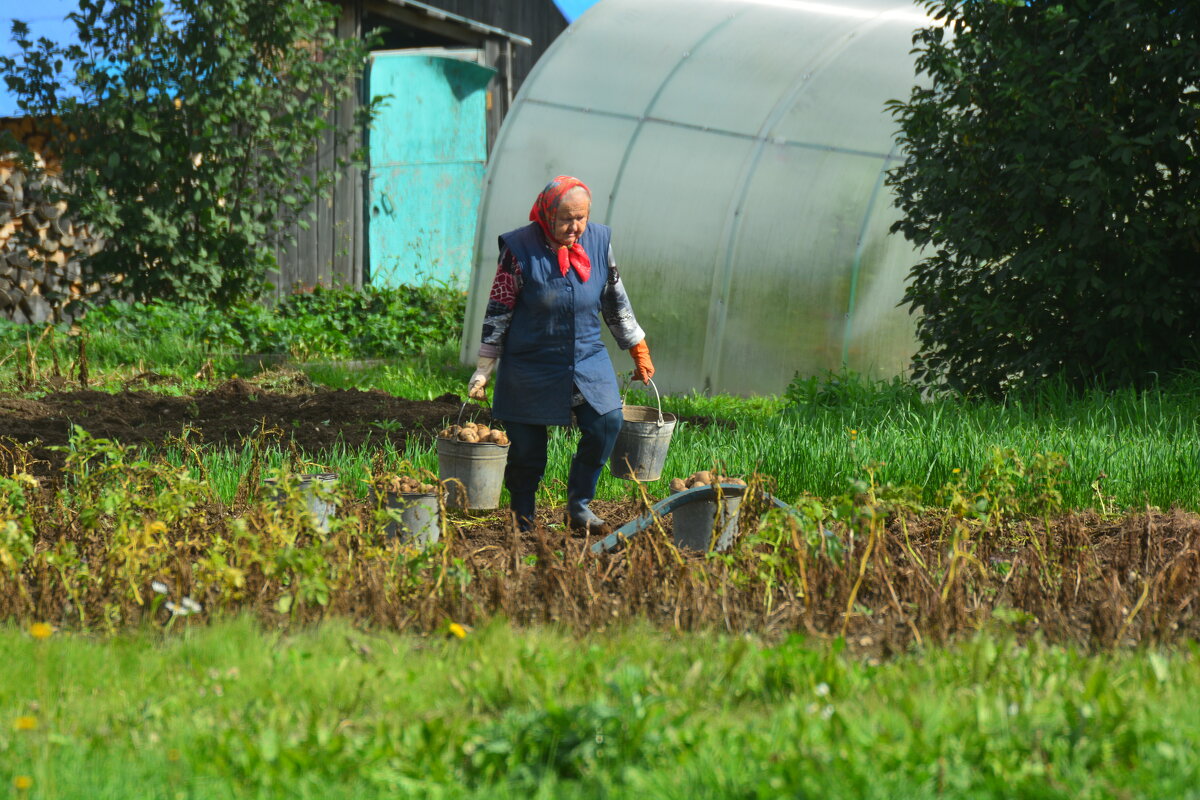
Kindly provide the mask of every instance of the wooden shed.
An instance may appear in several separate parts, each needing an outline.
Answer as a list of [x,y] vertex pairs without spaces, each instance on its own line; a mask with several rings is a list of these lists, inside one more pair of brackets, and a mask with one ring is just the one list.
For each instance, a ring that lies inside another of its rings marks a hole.
[[[278,269],[268,276],[275,298],[298,287],[400,283],[427,277],[466,286],[471,267],[477,209],[486,160],[515,94],[541,54],[568,24],[552,0],[337,0],[342,10],[337,23],[339,36],[361,38],[370,30],[383,29],[383,38],[352,95],[329,116],[335,129],[349,130],[362,103],[375,94],[390,94],[385,119],[341,145],[330,135],[309,167],[314,172],[348,159],[331,194],[316,200],[277,250]],[[88,234],[85,221],[73,221],[69,211],[41,203],[14,163],[0,162],[0,316],[20,322],[42,322],[52,314],[47,297],[75,295],[81,291],[78,259],[104,244]],[[0,119],[0,130],[11,131],[40,154],[47,145],[45,132],[27,118]],[[13,234],[26,218],[39,229],[39,252],[17,246]],[[386,92],[372,91],[372,82],[387,82]],[[351,160],[360,148],[368,154],[366,159]]]
[[[328,168],[363,146],[369,157],[343,169],[331,196],[318,200],[310,211],[308,228],[297,226],[277,253],[280,269],[270,278],[277,295],[314,284],[362,286],[364,282],[395,283],[422,277],[466,285],[470,270],[476,208],[486,159],[514,95],[540,55],[568,24],[552,0],[341,0],[340,35],[360,37],[372,29],[384,29],[383,40],[361,82],[360,90],[336,111],[331,122],[342,129],[350,125],[361,102],[376,93],[370,83],[388,78],[391,97],[385,115],[362,140],[339,146],[330,138],[313,165]],[[444,75],[448,101],[413,96],[423,82],[435,81],[439,73]],[[423,120],[414,120],[405,108],[432,108]],[[442,162],[441,172],[430,174],[429,158]]]

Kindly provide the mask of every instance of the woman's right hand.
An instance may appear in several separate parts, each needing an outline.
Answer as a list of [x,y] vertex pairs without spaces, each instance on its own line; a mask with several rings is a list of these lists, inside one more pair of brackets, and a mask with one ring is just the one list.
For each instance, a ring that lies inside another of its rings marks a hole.
[[495,368],[496,358],[480,356],[477,360],[477,367],[468,382],[468,396],[471,400],[486,401],[486,385]]

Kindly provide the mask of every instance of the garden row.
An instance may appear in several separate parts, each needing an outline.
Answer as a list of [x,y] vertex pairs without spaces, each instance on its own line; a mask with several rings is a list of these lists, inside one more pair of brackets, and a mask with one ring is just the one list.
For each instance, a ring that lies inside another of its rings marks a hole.
[[[499,615],[518,623],[553,622],[585,632],[640,618],[670,629],[784,632],[805,631],[822,638],[847,637],[855,647],[879,653],[901,653],[914,644],[944,641],[995,625],[1085,645],[1108,646],[1174,641],[1200,635],[1200,622],[1191,611],[1200,583],[1200,518],[1180,512],[1106,519],[1093,515],[1067,515],[1034,520],[982,513],[962,496],[941,511],[922,510],[911,494],[867,480],[824,502],[802,498],[791,515],[743,500],[739,536],[729,552],[706,554],[672,545],[669,519],[636,536],[612,554],[593,554],[593,539],[566,533],[548,514],[534,533],[522,535],[500,514],[445,513],[441,542],[422,550],[387,536],[389,512],[346,489],[337,500],[342,510],[323,531],[314,526],[304,495],[293,491],[286,502],[263,492],[261,448],[229,505],[186,469],[81,435],[72,442],[58,489],[48,489],[19,467],[29,459],[12,445],[5,450],[15,476],[0,480],[0,618],[107,630],[194,614],[209,618],[249,612],[272,624],[296,624],[336,615],[398,630],[438,631],[450,620],[477,625]],[[596,501],[609,518],[629,519],[645,510],[643,502]],[[398,474],[381,466],[368,474],[371,485],[388,485]]]

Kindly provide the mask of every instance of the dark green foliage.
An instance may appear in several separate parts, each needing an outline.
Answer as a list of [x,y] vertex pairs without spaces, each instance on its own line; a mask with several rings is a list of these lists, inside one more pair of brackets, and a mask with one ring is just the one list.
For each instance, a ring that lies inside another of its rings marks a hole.
[[663,748],[662,726],[669,724],[653,701],[635,693],[622,707],[596,702],[564,707],[551,703],[547,709],[508,712],[497,722],[483,729],[464,746],[464,769],[469,783],[483,785],[503,780],[533,790],[548,778],[576,781],[607,772],[644,766],[655,759]]
[[[284,353],[303,358],[398,358],[415,356],[459,338],[466,299],[462,291],[435,284],[394,288],[334,289],[317,288],[311,292],[287,295],[272,310],[255,303],[242,303],[222,308],[199,303],[139,302],[113,302],[88,311],[81,324],[91,335],[91,351],[98,364],[132,363],[144,357],[154,362],[156,353],[168,363],[182,359],[202,359],[221,352],[256,353]],[[10,326],[23,340],[23,326]],[[6,340],[0,325],[0,342]]]
[[69,15],[82,45],[65,47],[44,39],[32,42],[26,25],[13,21],[13,37],[22,54],[17,58],[0,57],[0,71],[23,111],[51,127],[74,214],[108,239],[105,249],[84,261],[85,275],[117,286],[124,297],[229,302],[257,295],[274,260],[272,249],[278,236],[334,178],[332,171],[314,181],[299,174],[329,133],[328,113],[351,92],[364,63],[367,43],[335,36],[336,4],[306,0],[79,0],[79,10]]
[[1000,393],[1055,375],[1073,384],[1136,385],[1195,361],[1200,335],[1196,301],[1200,288],[1200,176],[1196,168],[1200,147],[1200,4],[1152,0],[1075,0],[1066,3],[939,0],[924,5],[945,26],[921,29],[913,36],[923,81],[906,102],[892,101],[908,159],[889,175],[905,218],[893,227],[924,249],[924,259],[913,270],[904,300],[918,318],[920,351],[913,365],[916,379],[966,392]]
[[459,338],[467,299],[463,292],[434,283],[392,289],[367,287],[362,290],[316,288],[311,292],[289,294],[277,305],[273,315],[278,322],[270,331],[273,336],[259,345],[260,350],[303,354],[307,351],[334,356],[391,357],[417,354],[429,348]]

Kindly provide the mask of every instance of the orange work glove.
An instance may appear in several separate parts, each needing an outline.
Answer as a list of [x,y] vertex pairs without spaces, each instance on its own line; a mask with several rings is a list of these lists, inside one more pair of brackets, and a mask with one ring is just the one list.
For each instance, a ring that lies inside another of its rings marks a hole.
[[636,345],[630,348],[629,352],[635,363],[635,369],[633,375],[633,380],[640,380],[644,383],[648,383],[656,371],[651,360],[648,345],[644,339]]

